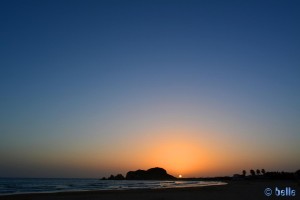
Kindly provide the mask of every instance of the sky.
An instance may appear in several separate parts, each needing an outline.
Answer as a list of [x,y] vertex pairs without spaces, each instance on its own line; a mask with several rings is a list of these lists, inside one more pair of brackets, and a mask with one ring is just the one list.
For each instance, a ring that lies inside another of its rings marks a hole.
[[127,171],[161,166],[174,176],[199,177],[230,175],[246,170],[263,168],[267,171],[297,171],[300,167],[300,25],[300,1],[194,1],[190,0],[180,1],[163,0],[133,1],[94,1],[62,0],[31,1],[1,0],[0,6],[0,177],[86,177],[97,178],[119,173],[125,175]]

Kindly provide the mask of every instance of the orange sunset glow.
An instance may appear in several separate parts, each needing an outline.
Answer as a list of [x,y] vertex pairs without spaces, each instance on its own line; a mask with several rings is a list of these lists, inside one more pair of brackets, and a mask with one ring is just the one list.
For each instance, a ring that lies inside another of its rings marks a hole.
[[265,169],[269,171],[297,171],[300,164],[300,92],[300,49],[299,7],[296,2],[276,1],[258,2],[246,1],[158,1],[118,0],[111,1],[79,0],[44,1],[0,0],[1,31],[0,64],[0,177],[49,178],[99,178],[121,174],[140,169],[145,170],[156,167],[163,168],[171,175],[181,178],[230,176],[251,169]]
[[[195,176],[201,174],[205,175],[214,173],[222,168],[226,167],[232,159],[229,155],[230,153],[230,149],[222,150],[220,143],[212,133],[208,134],[202,133],[204,139],[200,138],[191,137],[197,133],[195,130],[184,130],[176,129],[164,129],[160,131],[144,132],[144,134],[135,138],[135,142],[132,138],[125,138],[119,141],[114,150],[118,154],[107,154],[108,163],[122,164],[126,169],[139,168],[149,168],[153,166],[157,166],[162,167],[168,170],[168,172],[177,176],[182,175],[186,177]],[[212,145],[214,140],[214,145]]]
[[169,138],[171,139],[162,140],[160,143],[152,145],[153,149],[147,156],[149,159],[148,163],[152,163],[153,166],[163,166],[167,169],[173,174],[190,174],[204,168],[209,167],[208,159],[203,154],[203,149],[199,146],[193,142],[188,139],[182,138]]

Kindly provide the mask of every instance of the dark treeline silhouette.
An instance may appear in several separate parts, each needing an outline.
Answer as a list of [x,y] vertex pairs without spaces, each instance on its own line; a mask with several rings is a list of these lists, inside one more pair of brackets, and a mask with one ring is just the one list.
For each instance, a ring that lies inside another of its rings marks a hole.
[[246,172],[247,174],[246,170],[243,170],[242,174],[243,172],[243,176],[246,176]]
[[287,172],[267,172],[263,175],[266,177],[272,179],[280,179],[284,180],[287,179],[285,180],[293,179],[297,179],[297,177],[295,173]]
[[279,172],[266,172],[266,170],[264,169],[259,169],[253,170],[255,169],[250,169],[249,171],[250,175],[246,176],[247,172],[246,170],[242,170],[242,175],[238,174],[234,174],[232,178],[236,180],[241,179],[268,179],[285,180],[291,180],[300,179],[300,170],[298,170],[295,172],[283,172],[285,171]]

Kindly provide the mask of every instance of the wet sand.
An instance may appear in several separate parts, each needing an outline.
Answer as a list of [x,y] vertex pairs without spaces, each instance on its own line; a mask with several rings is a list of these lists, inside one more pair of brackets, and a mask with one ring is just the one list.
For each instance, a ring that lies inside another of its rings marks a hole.
[[274,190],[275,187],[282,188],[289,187],[296,190],[296,196],[288,197],[288,199],[300,199],[300,184],[294,181],[269,181],[263,180],[249,181],[241,180],[239,181],[231,181],[226,185],[225,185],[191,188],[157,189],[144,189],[121,191],[99,191],[77,192],[44,193],[42,194],[25,194],[5,196],[0,196],[0,200],[76,200],[86,200],[84,199],[93,200],[185,200],[183,199],[212,200],[226,199],[235,200],[245,200],[276,199],[287,199],[287,197],[277,197],[273,194],[268,197],[264,194],[264,190],[267,188]]

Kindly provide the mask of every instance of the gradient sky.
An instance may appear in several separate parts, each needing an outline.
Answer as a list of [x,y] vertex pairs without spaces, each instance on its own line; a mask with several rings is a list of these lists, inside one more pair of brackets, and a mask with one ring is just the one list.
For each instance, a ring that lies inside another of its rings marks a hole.
[[0,177],[100,177],[118,173],[125,173],[129,170],[144,169],[159,166],[176,176],[182,173],[183,177],[229,175],[251,169],[264,168],[268,171],[295,171],[300,168],[300,8],[299,1],[214,1],[114,1],[14,1],[0,0]]

